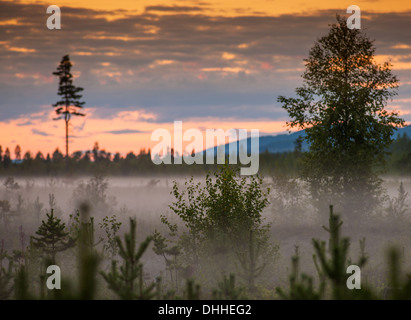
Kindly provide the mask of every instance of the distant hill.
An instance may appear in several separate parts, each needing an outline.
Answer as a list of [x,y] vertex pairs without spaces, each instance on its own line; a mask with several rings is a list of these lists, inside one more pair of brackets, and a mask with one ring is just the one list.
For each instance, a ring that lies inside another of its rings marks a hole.
[[403,128],[401,128],[397,130],[396,131],[393,135],[393,138],[396,139],[398,135],[403,135],[404,133],[408,134],[406,135],[411,138],[411,125],[407,126]]
[[[295,147],[295,142],[298,137],[305,135],[305,130],[295,132],[288,134],[283,134],[264,136],[259,137],[259,153],[265,153],[263,152],[274,153],[280,153],[293,151]],[[403,128],[397,129],[393,135],[394,140],[399,135],[406,133],[411,139],[411,125]],[[237,141],[225,145],[225,153],[229,155],[229,146],[231,146],[235,143],[237,143],[237,148],[239,142]],[[251,139],[257,139],[255,138],[247,138],[247,150],[250,150],[251,144]],[[308,145],[305,141],[302,146],[304,150],[308,150]],[[217,147],[214,147],[215,155],[217,151]]]

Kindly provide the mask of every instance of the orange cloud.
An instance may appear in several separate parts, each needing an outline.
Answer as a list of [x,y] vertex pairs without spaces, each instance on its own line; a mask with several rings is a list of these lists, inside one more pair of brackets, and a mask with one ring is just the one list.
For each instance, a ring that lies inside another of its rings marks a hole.
[[389,61],[392,65],[392,69],[395,70],[406,70],[411,69],[411,62],[407,60],[411,59],[411,54],[407,54],[405,55],[375,55],[375,58],[377,62],[381,64],[384,62]]
[[[10,44],[6,41],[1,41],[0,44],[4,46],[8,51],[24,53],[33,53],[37,51],[34,49],[22,47],[17,47],[9,45]],[[1,26],[1,22],[0,24]]]
[[[181,1],[147,0],[122,0],[118,1],[104,0],[54,0],[53,4],[60,6],[79,7],[94,9],[106,10],[115,13],[116,18],[122,18],[127,16],[130,12],[137,13],[141,13],[145,12],[147,7],[158,8],[163,7],[164,9],[155,11],[156,14],[166,15],[172,13],[197,14],[205,14],[213,16],[248,16],[251,14],[265,16],[277,16],[285,14],[302,14],[312,11],[330,9],[340,9],[343,15],[351,2],[341,2],[341,0],[319,0],[307,2],[295,1],[281,1],[259,0],[248,1],[228,0],[209,0],[203,4],[196,1],[186,2],[187,7],[181,5]],[[362,0],[358,0],[354,3],[361,8],[364,18],[367,12],[402,12],[411,10],[411,2],[407,0],[384,0],[378,1]],[[47,1],[29,0],[24,0],[20,2],[31,4],[42,3],[45,5],[49,5]],[[102,14],[101,16],[110,20],[114,19],[113,14],[107,15]],[[193,9],[195,5],[196,10],[188,10],[190,5]],[[177,9],[186,7],[187,11]]]

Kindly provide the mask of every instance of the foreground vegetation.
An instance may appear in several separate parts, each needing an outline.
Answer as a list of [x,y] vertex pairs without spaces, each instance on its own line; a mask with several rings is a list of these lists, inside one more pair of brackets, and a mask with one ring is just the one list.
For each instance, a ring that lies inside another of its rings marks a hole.
[[[183,184],[175,182],[171,190],[172,201],[168,210],[150,230],[145,230],[144,223],[137,217],[128,219],[130,212],[124,207],[118,211],[114,199],[107,194],[107,180],[97,176],[77,186],[73,193],[80,203],[67,221],[63,221],[63,211],[57,204],[52,194],[49,198],[49,209],[37,199],[32,203],[26,203],[18,192],[22,190],[15,181],[7,180],[9,188],[5,192],[13,201],[1,200],[0,299],[308,299],[411,299],[411,279],[400,269],[406,265],[406,246],[392,246],[378,249],[388,251],[382,267],[388,274],[375,273],[380,267],[368,252],[365,239],[357,233],[367,227],[385,226],[378,231],[385,232],[389,220],[395,229],[407,234],[407,194],[401,183],[397,196],[387,199],[384,217],[372,214],[358,227],[350,220],[348,232],[356,228],[355,237],[359,239],[359,256],[355,260],[349,237],[342,237],[343,224],[340,216],[329,207],[328,225],[325,230],[329,238],[327,243],[320,234],[321,218],[313,221],[311,250],[300,243],[294,243],[295,251],[290,263],[281,256],[281,245],[275,241],[276,224],[280,225],[279,219],[268,222],[262,211],[274,203],[275,217],[293,219],[293,210],[297,220],[301,219],[304,210],[301,200],[306,202],[305,211],[309,210],[309,201],[295,192],[302,187],[291,180],[278,178],[269,184],[259,177],[240,177],[237,171],[225,165],[219,171],[199,182],[189,179]],[[48,277],[47,266],[55,264],[61,267],[62,277],[61,289],[49,290],[46,285]],[[361,289],[348,289],[346,283],[348,278],[347,267],[353,264],[359,266],[362,272]],[[162,259],[164,267],[154,272],[151,261]],[[27,221],[36,226],[30,237],[26,233]],[[313,259],[304,259],[301,253],[310,250]],[[281,262],[287,265],[285,272],[278,269]],[[384,223],[376,224],[377,219],[383,219]],[[327,212],[319,215],[325,217]]]

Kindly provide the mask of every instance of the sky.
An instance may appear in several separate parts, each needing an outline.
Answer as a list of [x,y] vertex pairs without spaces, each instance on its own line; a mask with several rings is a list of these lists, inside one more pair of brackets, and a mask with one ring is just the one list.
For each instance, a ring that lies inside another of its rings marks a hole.
[[[327,34],[330,24],[336,21],[336,15],[349,16],[345,10],[353,3],[361,8],[361,28],[374,41],[377,62],[391,61],[394,71],[400,82],[399,94],[388,105],[388,109],[399,110],[402,117],[411,124],[411,0],[330,1],[326,0],[301,1],[253,0],[119,0],[115,1],[89,0],[34,1],[30,0],[0,1],[0,145],[13,151],[18,143],[24,151],[51,153],[58,147],[61,151],[65,150],[64,121],[56,121],[52,106],[57,101],[58,78],[52,75],[64,55],[68,53],[73,64],[74,85],[84,87],[83,96],[85,117],[73,117],[70,126],[70,152],[91,149],[96,141],[101,149],[124,154],[130,151],[138,153],[141,148],[153,147],[157,142],[151,141],[151,132],[162,127],[173,132],[173,121],[183,120],[183,129],[260,129],[260,135],[284,133],[287,129],[284,123],[290,119],[277,101],[278,95],[293,96],[295,88],[302,85],[303,61],[318,38]],[[45,26],[49,15],[45,12],[49,5],[58,5],[61,10],[61,30],[50,30]]]

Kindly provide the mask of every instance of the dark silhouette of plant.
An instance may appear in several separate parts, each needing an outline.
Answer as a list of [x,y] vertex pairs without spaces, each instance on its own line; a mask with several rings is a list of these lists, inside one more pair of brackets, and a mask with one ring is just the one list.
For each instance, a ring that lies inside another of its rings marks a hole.
[[[174,286],[174,290],[177,292],[179,288],[179,275],[181,271],[185,268],[181,260],[181,248],[180,244],[176,243],[172,243],[163,236],[155,229],[153,236],[153,244],[154,242],[153,250],[156,254],[162,256],[164,259],[166,264],[166,268],[169,272],[171,284]],[[170,231],[171,229],[170,235],[175,237],[176,226],[169,225]],[[163,223],[168,223],[168,220]]]
[[236,285],[235,276],[234,274],[230,274],[228,278],[225,274],[222,281],[218,283],[217,287],[219,287],[217,289],[213,291],[212,296],[213,299],[218,300],[242,300],[247,299],[247,297],[245,293],[245,288],[243,287],[239,287]]
[[184,296],[183,296],[185,300],[200,300],[201,291],[201,287],[200,285],[195,283],[195,281],[191,279],[187,279],[186,282],[186,287],[184,291]]
[[392,135],[396,127],[404,126],[404,120],[398,116],[398,112],[385,110],[386,102],[397,94],[398,80],[391,72],[391,65],[387,62],[381,65],[377,64],[374,59],[375,48],[372,41],[358,29],[348,29],[345,18],[337,16],[337,24],[332,24],[329,33],[318,40],[310,51],[308,59],[304,59],[306,69],[303,75],[304,85],[296,89],[297,98],[278,97],[278,102],[282,103],[292,120],[287,123],[290,128],[305,129],[305,139],[310,145],[309,151],[304,154],[302,173],[304,179],[309,182],[313,198],[321,213],[325,211],[324,204],[333,203],[345,214],[356,215],[370,212],[378,203],[381,193],[381,181],[375,169],[385,163],[384,156],[392,141]]
[[30,285],[29,280],[29,275],[26,266],[21,266],[17,271],[14,280],[14,294],[16,299],[19,300],[30,300],[36,298],[31,293],[29,289]]
[[[11,294],[13,290],[12,279],[13,281],[13,263],[12,259],[8,256],[6,251],[4,249],[4,240],[1,241],[0,254],[0,300],[4,300],[8,298]],[[3,265],[3,261],[8,262],[6,269]]]
[[[17,271],[15,277],[15,293],[16,299],[43,299],[66,300],[87,300],[94,299],[96,295],[98,268],[100,257],[94,249],[95,245],[93,219],[89,217],[87,204],[81,204],[79,212],[80,212],[78,229],[76,242],[64,231],[63,224],[51,214],[47,214],[49,219],[47,224],[43,220],[43,225],[51,225],[55,227],[47,229],[57,230],[55,233],[64,234],[63,238],[69,238],[73,245],[77,243],[77,266],[75,276],[78,282],[77,283],[71,279],[64,277],[64,266],[62,269],[61,290],[46,290],[45,286],[46,282],[46,278],[45,267],[56,263],[52,256],[42,257],[39,270],[35,273],[39,279],[39,295],[34,294],[31,286],[33,267],[39,260],[39,251],[44,251],[44,246],[38,246],[35,241],[32,241],[28,253],[29,257],[28,259],[29,263],[20,267]],[[68,246],[60,241],[59,246],[64,249]]]
[[287,293],[281,288],[276,288],[276,291],[280,297],[280,298],[290,300],[319,300],[323,296],[324,290],[324,283],[323,278],[320,278],[320,283],[321,285],[319,289],[316,289],[314,285],[314,281],[312,277],[304,273],[300,273],[299,266],[300,257],[299,252],[299,247],[295,246],[295,255],[291,258],[291,272],[289,276],[289,289]]
[[80,229],[78,240],[82,243],[83,247],[89,251],[90,252],[94,252],[96,247],[103,241],[103,239],[99,239],[98,241],[95,240],[95,236],[94,219],[92,216],[87,222],[81,222],[79,231]]
[[79,270],[79,284],[77,293],[73,292],[72,294],[72,298],[76,299],[91,300],[95,295],[97,285],[96,280],[100,258],[95,248],[100,242],[95,240],[94,231],[94,219],[91,217],[89,218],[90,209],[87,203],[82,203],[80,206],[80,217],[81,222],[77,240],[79,256],[78,260]]
[[8,221],[10,217],[11,208],[10,204],[8,200],[1,200],[0,203],[0,217],[1,217],[3,221],[4,227],[7,227],[8,225]]
[[121,299],[129,300],[134,299],[148,300],[154,298],[156,295],[156,290],[157,282],[146,286],[143,277],[143,264],[140,260],[142,256],[147,249],[152,239],[151,237],[147,237],[137,248],[136,241],[136,222],[134,219],[130,219],[130,231],[124,235],[124,241],[123,243],[119,237],[116,237],[117,244],[119,248],[119,254],[121,258],[121,264],[118,268],[118,262],[113,260],[112,262],[111,269],[108,273],[101,272],[101,274],[107,283],[109,288],[115,292]]
[[[20,300],[31,299],[76,300],[90,300],[95,298],[96,293],[99,258],[95,252],[90,251],[88,247],[83,244],[88,241],[79,241],[77,261],[78,266],[76,275],[78,280],[77,284],[72,279],[64,278],[61,279],[61,290],[46,290],[45,285],[46,279],[44,266],[55,264],[51,259],[46,257],[43,262],[43,265],[39,274],[40,285],[39,289],[40,291],[39,295],[34,294],[31,289],[29,267],[24,265],[20,267],[15,276],[15,282],[14,287],[16,299]],[[80,234],[87,234],[87,232],[80,232]]]
[[[340,233],[340,229],[343,223],[338,215],[333,213],[333,206],[330,206],[329,228],[322,226],[329,234],[328,248],[326,248],[326,242],[315,239],[312,240],[313,246],[315,250],[314,260],[318,258],[317,270],[319,273],[321,279],[327,279],[331,282],[332,294],[333,299],[342,299],[352,297],[352,290],[348,290],[346,285],[347,277],[346,269],[349,265],[354,264],[361,268],[368,261],[364,251],[364,247],[362,247],[360,258],[357,263],[352,263],[348,256],[350,244],[350,240],[347,238],[341,238]],[[365,288],[361,290],[365,293]]]
[[13,177],[8,177],[4,183],[4,185],[8,191],[20,189],[20,188],[19,184],[15,181]]
[[249,292],[255,292],[255,283],[256,279],[260,276],[267,264],[263,257],[270,254],[267,250],[268,249],[266,245],[267,240],[258,239],[255,235],[253,230],[249,230],[249,239],[248,246],[247,250],[241,252],[237,251],[236,254],[239,261],[242,272],[241,273],[242,277],[245,279]]
[[387,257],[389,262],[389,286],[388,299],[397,300],[407,300],[411,299],[411,274],[404,275],[401,269],[400,257],[400,253],[398,249],[392,246],[388,251]]
[[387,211],[389,215],[397,219],[399,219],[403,218],[408,209],[407,200],[408,194],[405,190],[403,186],[403,182],[401,182],[398,191],[398,196],[390,199],[388,199],[388,206]]
[[82,248],[90,253],[94,253],[96,252],[95,248],[104,240],[102,239],[97,240],[99,241],[95,241],[95,237],[94,218],[90,216],[90,206],[88,202],[82,202],[77,210],[75,215],[70,215],[68,231],[70,238],[75,239]]
[[[349,275],[347,273],[347,267],[353,264],[361,268],[367,263],[367,257],[365,253],[365,238],[360,241],[361,254],[357,263],[353,263],[348,255],[350,244],[349,238],[341,238],[340,233],[340,229],[343,223],[338,215],[333,213],[333,206],[330,206],[329,223],[329,227],[322,226],[329,234],[328,248],[325,241],[321,241],[313,238],[312,242],[315,252],[313,256],[314,263],[318,274],[318,288],[315,288],[313,277],[299,272],[299,257],[298,248],[296,248],[296,252],[292,259],[292,271],[289,278],[289,289],[288,293],[280,288],[275,289],[282,299],[326,299],[330,298],[335,300],[356,299],[377,299],[378,295],[369,288],[361,284],[361,290],[351,290],[347,288],[347,280]],[[330,292],[326,291],[330,288]]]
[[116,236],[120,228],[122,223],[121,222],[117,222],[117,219],[115,215],[114,215],[110,217],[107,216],[103,218],[103,222],[99,224],[100,228],[104,230],[106,234],[106,238],[104,241],[103,250],[109,253],[112,260],[116,256],[118,252],[118,248],[116,238]]
[[58,67],[56,72],[53,72],[53,75],[59,76],[59,85],[58,94],[61,98],[61,100],[57,101],[53,106],[58,117],[56,119],[61,119],[61,115],[65,122],[66,142],[66,157],[68,160],[69,154],[69,134],[68,129],[71,116],[85,116],[85,114],[80,112],[80,111],[85,103],[79,100],[83,97],[79,93],[84,90],[83,88],[74,86],[73,83],[73,75],[71,74],[71,70],[72,64],[70,60],[69,55],[65,55],[62,59]]
[[55,262],[56,253],[69,249],[75,245],[75,240],[69,236],[69,232],[66,231],[66,227],[64,222],[54,216],[53,209],[49,215],[47,212],[47,221],[43,220],[39,228],[36,232],[38,237],[33,236],[31,237],[33,245],[42,249],[42,251],[50,255],[52,262]]

